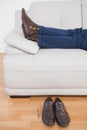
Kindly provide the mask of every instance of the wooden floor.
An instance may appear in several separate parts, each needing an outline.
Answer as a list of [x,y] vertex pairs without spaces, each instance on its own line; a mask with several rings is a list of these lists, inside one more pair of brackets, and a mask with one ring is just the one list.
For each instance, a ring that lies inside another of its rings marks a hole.
[[[51,127],[49,127],[43,124],[41,117],[41,115],[43,107],[44,99],[45,101],[46,97],[40,97],[22,98],[11,98],[6,94],[4,86],[3,75],[3,66],[2,62],[4,54],[0,54],[0,130],[50,130],[48,129],[53,130],[87,130],[87,97],[60,97],[63,101],[70,115],[71,119],[70,125],[68,127],[64,128],[58,126],[56,122],[55,125]],[[53,101],[55,97],[52,97]]]

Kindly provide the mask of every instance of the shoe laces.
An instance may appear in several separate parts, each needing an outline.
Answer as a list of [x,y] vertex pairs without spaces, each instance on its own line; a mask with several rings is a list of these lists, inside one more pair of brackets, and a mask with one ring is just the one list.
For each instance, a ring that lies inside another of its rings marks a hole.
[[58,103],[56,103],[56,111],[60,111],[64,112],[63,104],[60,102]]

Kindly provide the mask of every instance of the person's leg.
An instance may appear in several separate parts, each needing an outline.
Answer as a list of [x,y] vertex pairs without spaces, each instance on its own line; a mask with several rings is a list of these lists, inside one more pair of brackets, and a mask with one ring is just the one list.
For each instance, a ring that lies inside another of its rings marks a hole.
[[82,31],[82,35],[80,37],[80,41],[82,49],[87,50],[87,29],[83,29]]
[[[29,40],[36,41],[36,42],[38,41],[39,46],[43,48],[79,48],[83,47],[81,45],[83,37],[82,34],[82,29],[78,28],[80,29],[73,29],[65,30],[61,29],[51,28],[40,26],[33,22],[26,14],[24,9],[22,9],[22,27],[23,25],[22,29],[24,29],[23,32],[26,33],[27,36],[25,37]],[[85,43],[84,45],[83,49],[85,47]]]
[[[69,31],[68,33],[68,29],[67,31],[63,30],[59,30],[54,28],[50,28],[44,27],[44,29],[41,25],[39,32],[35,34],[26,34],[26,30],[24,24],[22,25],[23,33],[24,31],[26,35],[24,36],[29,40],[30,40],[38,42],[38,44],[40,47],[41,48],[79,48],[79,45],[77,40],[76,33],[79,32],[79,29],[71,30],[73,31],[73,35],[70,35]],[[43,35],[44,31],[46,34],[46,35]],[[49,35],[47,35],[48,32]],[[58,35],[59,33],[59,37]]]
[[74,29],[60,29],[48,27],[40,26],[40,30],[39,33],[45,35],[51,35],[54,36],[52,35],[57,36],[72,36],[73,34]]
[[70,36],[57,36],[47,35],[43,35],[39,34],[39,39],[38,44],[40,47],[41,48],[68,48],[66,49],[72,48],[77,49],[75,48],[80,48],[81,47],[77,38],[78,37],[73,38]]

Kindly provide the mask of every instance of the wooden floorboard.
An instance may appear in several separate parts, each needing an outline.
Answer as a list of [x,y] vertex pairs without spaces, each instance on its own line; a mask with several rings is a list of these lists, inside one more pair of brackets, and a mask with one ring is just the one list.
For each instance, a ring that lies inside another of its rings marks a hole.
[[[63,128],[57,125],[56,121],[55,124],[55,125],[51,127],[49,127],[43,124],[42,119],[42,115],[41,117],[44,101],[46,98],[46,96],[35,97],[27,98],[11,98],[6,94],[3,75],[3,60],[4,54],[0,54],[0,130],[50,130],[48,129],[53,130],[87,130],[87,99],[86,95],[85,97],[76,96],[78,97],[72,96],[60,96],[60,97],[63,101],[69,114],[70,114],[71,120],[69,127]],[[52,98],[54,101],[55,97],[55,96],[53,96]]]

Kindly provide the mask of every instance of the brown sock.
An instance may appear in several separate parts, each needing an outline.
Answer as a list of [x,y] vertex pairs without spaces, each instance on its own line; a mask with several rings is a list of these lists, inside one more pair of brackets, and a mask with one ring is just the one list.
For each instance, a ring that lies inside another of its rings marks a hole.
[[27,34],[25,30],[24,24],[22,22],[22,28],[24,35],[25,38],[27,38]]
[[24,35],[26,39],[38,42],[38,34],[35,34],[27,35],[25,29],[24,24],[22,22],[22,27]]
[[28,38],[26,39],[31,40],[37,42],[38,42],[38,34],[33,34],[26,37]]
[[[22,12],[22,17],[21,15],[23,26],[25,27],[25,31],[27,35],[36,34],[34,33],[39,33],[39,25],[38,25],[31,20],[27,15],[23,7]],[[22,26],[22,28],[23,28],[23,27]]]

